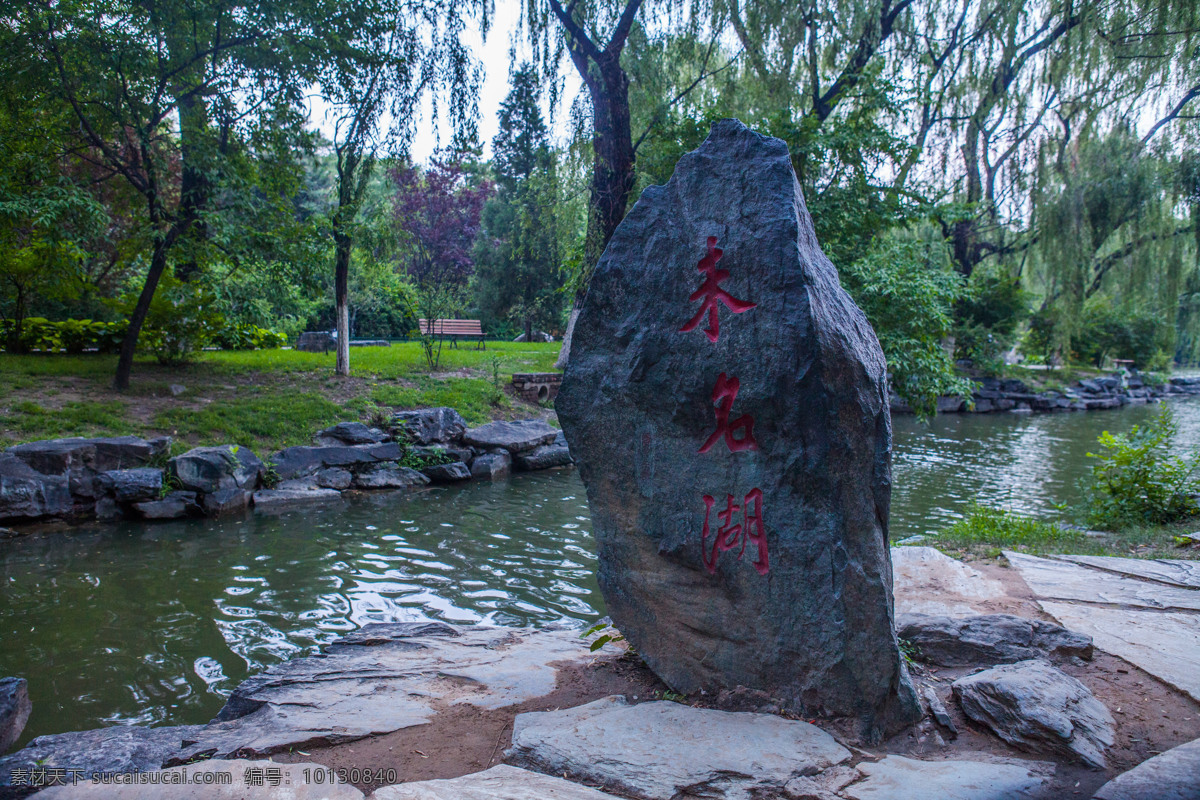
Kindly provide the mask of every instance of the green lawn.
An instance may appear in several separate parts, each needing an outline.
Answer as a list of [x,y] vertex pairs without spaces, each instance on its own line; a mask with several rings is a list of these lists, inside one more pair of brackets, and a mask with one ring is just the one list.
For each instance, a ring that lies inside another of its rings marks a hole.
[[133,434],[148,436],[167,434],[177,438],[177,449],[197,445],[239,443],[265,453],[290,445],[309,443],[315,430],[343,420],[382,421],[392,410],[444,405],[454,407],[472,424],[546,414],[544,409],[524,403],[506,390],[514,372],[550,372],[561,344],[490,342],[482,351],[473,343],[444,347],[437,371],[429,372],[419,342],[403,342],[387,348],[352,348],[350,379],[334,375],[334,355],[281,350],[204,352],[189,364],[167,368],[150,359],[138,359],[129,391],[121,395],[110,389],[116,356],[0,355],[0,447],[45,438]]

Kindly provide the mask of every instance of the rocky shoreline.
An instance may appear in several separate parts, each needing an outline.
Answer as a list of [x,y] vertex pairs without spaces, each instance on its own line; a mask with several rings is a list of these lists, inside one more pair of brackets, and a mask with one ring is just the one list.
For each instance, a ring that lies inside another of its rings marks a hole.
[[494,422],[470,429],[455,409],[445,407],[396,412],[386,430],[348,421],[319,431],[312,446],[287,447],[263,460],[249,448],[235,444],[196,448],[169,458],[170,437],[146,440],[131,436],[100,438],[67,438],[20,444],[0,453],[0,523],[25,523],[52,519],[163,520],[243,512],[252,507],[263,510],[337,498],[346,491],[419,488],[428,484],[504,478],[513,470],[538,470],[573,463],[562,432],[540,420]]
[[[977,386],[970,399],[956,396],[942,396],[937,403],[937,413],[991,413],[1007,411],[1019,413],[1102,410],[1156,402],[1172,397],[1200,395],[1200,377],[1173,377],[1164,382],[1147,380],[1147,376],[1136,371],[1120,371],[1107,376],[1077,381],[1062,391],[1049,390],[1036,392],[1020,379],[985,377],[975,379]],[[912,408],[893,392],[890,397],[892,414],[913,414]]]

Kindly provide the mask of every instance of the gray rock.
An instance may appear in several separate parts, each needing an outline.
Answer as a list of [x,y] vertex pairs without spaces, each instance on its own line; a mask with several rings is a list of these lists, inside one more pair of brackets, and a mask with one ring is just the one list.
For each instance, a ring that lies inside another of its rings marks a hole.
[[349,488],[353,481],[353,474],[348,470],[338,467],[330,467],[318,471],[315,476],[317,486],[324,488],[329,488],[339,490],[343,490]]
[[286,491],[308,491],[320,488],[316,474],[307,476],[281,481],[272,488],[277,490]]
[[134,507],[144,519],[160,520],[181,518],[187,516],[199,516],[204,513],[196,492],[177,490],[168,493],[160,500],[135,503]]
[[0,680],[0,754],[6,752],[19,738],[24,728],[32,709],[32,705],[28,693],[27,682],[24,678],[7,677]]
[[427,723],[439,710],[464,703],[486,709],[499,709],[548,694],[555,689],[559,669],[595,659],[576,631],[510,629],[475,627],[459,630],[440,623],[370,624],[324,648],[323,654],[282,663],[238,685],[214,722],[189,738],[193,743],[173,758],[177,764],[199,755],[223,757],[229,754],[265,755],[295,747],[345,742]]
[[372,796],[372,800],[612,800],[613,796],[560,778],[548,776],[502,764],[487,770],[452,779],[423,781],[380,787]]
[[1094,795],[1094,800],[1200,800],[1200,738],[1179,746],[1153,757],[1104,784]]
[[991,728],[1000,737],[1014,747],[1031,752],[1054,752],[1100,769],[1106,768],[1105,752],[1114,742],[1114,722],[1107,708],[1078,680],[1063,673],[1044,661],[1031,660],[993,668],[956,680],[952,685],[954,696],[968,717]]
[[405,489],[423,486],[430,482],[429,478],[416,470],[391,463],[384,463],[369,468],[355,475],[353,484],[356,489]]
[[895,597],[895,611],[897,615],[919,613],[941,616],[960,617],[976,615],[990,602],[1005,598],[1005,592],[1000,582],[983,574],[969,565],[949,557],[932,547],[905,546],[891,549]]
[[471,462],[471,477],[495,480],[506,477],[511,473],[512,457],[506,452],[501,453],[490,453],[478,456]]
[[420,470],[429,480],[435,483],[444,483],[471,479],[471,471],[465,463],[460,461],[427,467]]
[[558,433],[557,429],[540,420],[522,420],[512,422],[498,421],[467,430],[463,437],[464,443],[481,448],[502,448],[513,454],[534,449],[541,445],[552,443]]
[[1052,559],[1072,562],[1088,567],[1125,576],[1153,581],[1177,587],[1192,589],[1200,589],[1200,561],[1168,559],[1141,559],[1117,557],[1067,555],[1053,555]]
[[877,763],[863,762],[857,768],[867,778],[843,790],[845,796],[857,800],[993,800],[1014,800],[1036,797],[1035,793],[1047,782],[1047,778],[1032,771],[1028,762],[1013,764],[970,761],[919,761],[895,755],[889,755]]
[[74,510],[74,501],[70,490],[69,479],[64,475],[48,475],[37,472],[23,460],[6,452],[0,454],[0,521],[15,520],[30,520],[51,516],[61,516],[69,514]]
[[409,453],[416,456],[433,457],[468,463],[473,459],[476,453],[471,447],[448,444],[439,444],[431,446],[414,446],[409,449]]
[[897,631],[899,637],[916,645],[919,659],[942,666],[962,666],[991,665],[1048,657],[1078,657],[1090,660],[1093,652],[1092,637],[1072,632],[1051,623],[1004,614],[975,616],[955,619],[921,614],[898,614]]
[[119,520],[125,517],[125,511],[119,506],[115,500],[109,497],[102,497],[97,500],[94,508],[94,512],[97,520],[104,522],[110,522]]
[[184,741],[192,738],[203,726],[183,726],[152,728],[132,726],[113,726],[106,728],[36,737],[24,748],[0,760],[0,787],[14,786],[13,771],[56,768],[77,769],[80,779],[89,779],[94,775],[104,773],[127,773],[160,769],[168,758],[179,752]]
[[393,442],[370,445],[344,446],[323,446],[319,447],[301,446],[286,448],[271,456],[270,460],[278,479],[286,480],[315,474],[327,468],[342,468],[352,472],[357,472],[379,463],[400,460],[404,455],[404,449],[400,444]]
[[417,444],[426,445],[436,443],[446,443],[458,441],[467,429],[467,423],[455,409],[447,407],[439,407],[397,412],[392,417],[393,428],[397,435]]
[[171,459],[168,463],[168,472],[183,489],[206,494],[214,493],[222,489],[235,488],[252,491],[257,487],[265,469],[265,465],[250,448],[236,445],[224,445],[215,447],[198,447]]
[[1200,591],[1176,585],[1169,585],[1156,581],[1136,580],[1111,571],[1049,558],[1041,558],[1011,551],[1004,551],[1005,558],[1015,567],[1031,590],[1040,598],[1168,610],[1200,611]]
[[572,352],[555,406],[588,494],[599,558],[598,581],[614,623],[664,682],[681,692],[745,685],[779,698],[785,709],[859,718],[868,738],[895,732],[919,717],[919,704],[906,674],[893,630],[891,568],[887,556],[891,429],[884,355],[866,318],[839,284],[838,273],[820,249],[784,142],[758,135],[734,120],[722,120],[699,149],[681,158],[668,185],[649,187],[615,233],[598,264],[575,329]]
[[329,332],[302,332],[298,338],[295,345],[295,349],[301,351],[319,353],[326,353],[336,349],[336,340]]
[[314,438],[318,445],[356,445],[381,443],[388,439],[388,435],[377,428],[371,428],[360,422],[343,422],[321,430]]
[[927,686],[923,688],[922,694],[928,706],[930,714],[936,722],[949,732],[952,739],[957,737],[957,729],[951,717],[933,687]]
[[33,469],[46,475],[61,475],[76,469],[86,469],[94,473],[140,466],[166,451],[171,441],[168,436],[148,441],[132,436],[98,438],[80,438],[76,437],[33,442],[12,447],[6,452],[21,459]]
[[158,498],[162,494],[163,482],[163,470],[155,468],[133,468],[135,469],[112,470],[100,473],[96,478],[96,486],[104,493],[110,495],[118,502],[130,503]]
[[856,768],[844,765],[838,765],[811,776],[804,775],[791,779],[784,787],[783,796],[789,800],[843,800],[843,795],[839,794],[847,785],[862,778],[862,774]]
[[342,498],[338,490],[318,488],[306,490],[288,490],[284,489],[262,490],[253,493],[253,506],[259,510],[273,510],[298,504],[313,502],[323,502]]
[[201,502],[204,512],[211,516],[242,512],[248,508],[251,497],[251,493],[239,488],[220,489],[215,493],[204,495]]
[[[160,800],[168,797],[172,800],[362,800],[364,796],[358,789],[338,781],[336,772],[323,765],[312,763],[277,763],[269,761],[231,760],[208,760],[186,766],[154,771],[143,778],[145,782],[124,784],[85,783],[50,788],[38,794],[39,800]],[[324,780],[317,782],[312,774],[319,770]]]
[[629,705],[622,696],[614,696],[569,709],[519,714],[514,722],[511,748],[505,754],[505,762],[553,774],[570,774],[576,781],[600,785],[605,790],[645,800],[670,800],[681,795],[731,799],[777,794],[789,780],[816,772],[849,759],[850,753],[828,734],[811,724],[770,715],[700,709],[665,701]]
[[569,449],[565,446],[554,444],[540,446],[530,451],[518,453],[513,457],[517,466],[524,470],[537,470],[568,465],[573,463]]

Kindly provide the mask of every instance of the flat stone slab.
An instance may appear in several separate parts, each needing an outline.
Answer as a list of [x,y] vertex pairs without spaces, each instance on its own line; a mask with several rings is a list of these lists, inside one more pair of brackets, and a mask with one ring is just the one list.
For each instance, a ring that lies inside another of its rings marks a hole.
[[1150,559],[1139,559],[1116,557],[1065,555],[1054,555],[1053,559],[1072,562],[1086,566],[1132,577],[1145,579],[1189,589],[1200,590],[1200,561],[1190,560]]
[[[160,800],[168,797],[172,800],[362,800],[364,794],[353,786],[333,782],[337,775],[327,767],[312,763],[281,764],[268,761],[229,760],[211,760],[185,766],[153,771],[143,776],[144,784],[82,783],[51,787],[35,795],[40,800]],[[312,776],[319,771],[324,780],[319,783]]]
[[467,430],[463,436],[463,441],[470,445],[481,448],[504,448],[512,454],[534,449],[541,445],[553,443],[559,431],[541,420],[523,420],[511,422],[498,421]]
[[1200,702],[1200,615],[1182,612],[1176,613],[1101,607],[1049,601],[1039,601],[1043,610],[1068,628],[1091,636],[1097,648],[1126,660]]
[[951,761],[922,761],[891,755],[876,763],[862,762],[856,768],[867,778],[844,789],[842,794],[854,800],[998,800],[1013,800],[1032,797],[1034,792],[1046,783],[1047,778],[1036,773],[1024,765],[959,760]]
[[381,787],[371,796],[371,800],[612,800],[613,796],[566,780],[506,765],[499,765],[488,770],[449,780],[432,780]]
[[259,490],[253,494],[254,507],[259,510],[274,510],[286,508],[294,505],[315,502],[324,502],[341,499],[341,493],[335,489],[317,488],[310,489],[287,489]]
[[504,756],[509,763],[557,775],[567,774],[580,783],[596,784],[609,791],[644,800],[665,800],[685,796],[738,800],[781,793],[788,781],[846,761],[851,754],[827,733],[812,725],[771,715],[699,709],[665,701],[629,705],[622,696],[613,696],[571,709],[520,714],[515,718],[511,749]]
[[29,776],[33,770],[56,768],[80,770],[80,779],[89,779],[96,773],[127,773],[160,769],[169,756],[178,751],[184,740],[194,736],[204,726],[181,726],[154,728],[131,726],[114,726],[94,730],[48,735],[36,737],[24,748],[0,760],[0,787],[27,785],[22,783],[21,775]]
[[182,763],[193,756],[263,756],[297,746],[345,742],[426,723],[441,709],[461,703],[494,710],[548,694],[555,689],[558,663],[578,663],[593,657],[576,630],[518,629],[480,627],[457,629],[441,623],[371,624],[325,647],[322,654],[280,664],[236,687],[215,721],[190,737],[192,743],[167,763]]
[[985,602],[1005,598],[1005,592],[999,581],[988,577],[966,564],[945,555],[933,547],[904,546],[891,548],[896,615],[916,613],[950,617],[963,617],[977,615],[983,611]]
[[918,614],[897,615],[896,623],[897,635],[917,647],[917,659],[942,666],[992,665],[1046,657],[1078,657],[1090,660],[1094,651],[1091,637],[1064,629],[1060,626],[1040,620],[1032,620],[1006,614],[981,615],[954,619],[947,617]]
[[1176,747],[1150,759],[1109,781],[1095,793],[1094,800],[1180,800],[1200,800],[1200,738]]
[[1095,604],[1169,610],[1200,611],[1200,591],[1127,577],[1108,571],[1059,560],[1037,557],[1005,550],[1004,555],[1038,597],[1053,600],[1078,601]]

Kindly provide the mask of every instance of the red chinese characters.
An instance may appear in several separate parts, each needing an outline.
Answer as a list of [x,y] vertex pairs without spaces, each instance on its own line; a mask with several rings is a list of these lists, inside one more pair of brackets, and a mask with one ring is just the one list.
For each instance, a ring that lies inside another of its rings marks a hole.
[[[735,452],[747,450],[756,450],[758,446],[753,434],[754,419],[748,414],[744,414],[733,420],[729,419],[734,401],[740,388],[739,378],[730,378],[724,373],[720,373],[713,390],[712,399],[717,406],[715,412],[717,428],[699,449],[699,453],[706,453],[723,437],[730,451]],[[735,436],[735,432],[742,432],[740,437]]]
[[715,246],[717,242],[717,237],[708,237],[707,242],[708,253],[699,262],[697,269],[705,275],[705,279],[700,288],[689,297],[689,302],[703,301],[699,310],[679,331],[689,332],[695,329],[707,313],[708,317],[708,325],[705,333],[711,343],[717,342],[719,335],[719,325],[718,304],[722,303],[736,315],[754,308],[757,304],[737,299],[718,285],[731,275],[727,270],[718,269],[716,265],[724,252]]
[[737,559],[741,559],[748,542],[755,545],[757,552],[753,565],[760,576],[769,573],[769,557],[763,521],[762,491],[756,488],[744,497],[741,504],[736,503],[733,495],[727,494],[726,507],[716,515],[721,523],[714,536],[711,532],[710,518],[715,499],[708,494],[703,497],[706,509],[701,538],[703,563],[708,571],[715,574],[719,553],[738,549]]

